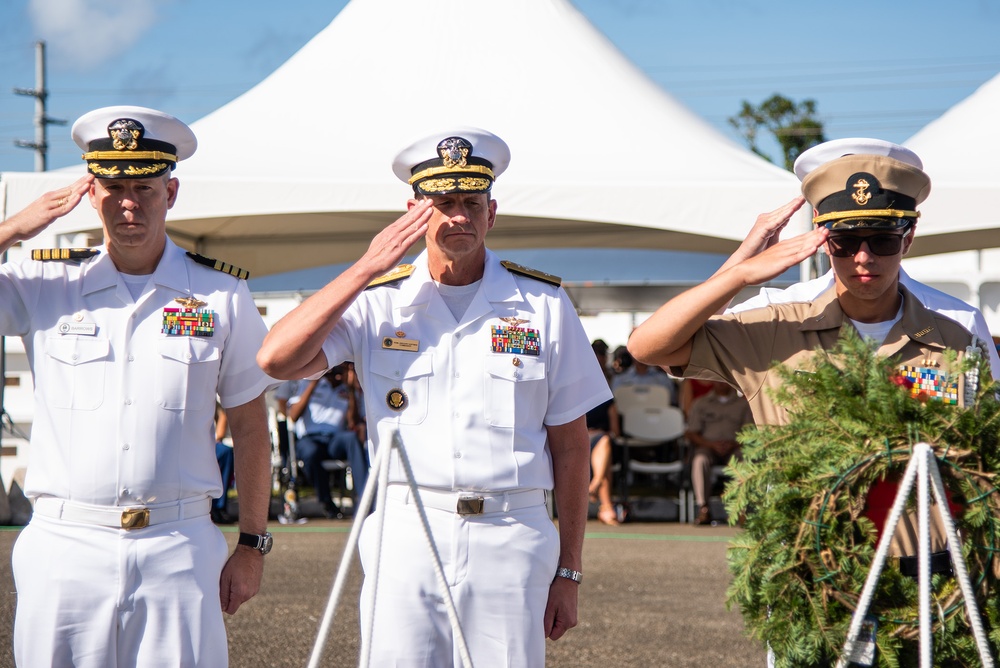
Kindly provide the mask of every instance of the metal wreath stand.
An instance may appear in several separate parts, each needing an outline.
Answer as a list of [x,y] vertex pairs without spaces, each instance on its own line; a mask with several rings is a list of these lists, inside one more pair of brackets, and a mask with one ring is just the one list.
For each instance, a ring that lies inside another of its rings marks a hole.
[[930,487],[936,500],[938,511],[946,529],[948,545],[956,577],[961,588],[970,624],[984,668],[993,668],[994,665],[961,549],[958,535],[947,502],[943,483],[933,450],[928,443],[922,442],[916,445],[890,512],[851,624],[837,668],[845,668],[850,660],[870,666],[874,653],[874,639],[864,637],[862,630],[875,588],[879,580],[894,532],[916,478],[918,499],[918,561],[920,648],[920,668],[932,668],[931,574],[930,569]]
[[[465,638],[443,570],[438,550],[431,534],[425,510],[413,477],[412,469],[398,430],[394,430],[390,446],[379,448],[372,466],[372,471],[378,474],[377,493],[379,502],[373,517],[378,528],[374,567],[366,577],[371,581],[372,612],[369,619],[362,621],[368,633],[363,636],[358,666],[364,668],[369,667],[374,620],[374,611],[377,592],[387,494],[390,457],[391,450],[397,450],[403,467],[408,485],[431,553],[436,579],[446,607],[451,627],[457,641],[463,668],[473,668]],[[368,484],[356,509],[353,522],[307,668],[319,668],[321,656],[333,621],[363,524],[367,518],[376,486]]]

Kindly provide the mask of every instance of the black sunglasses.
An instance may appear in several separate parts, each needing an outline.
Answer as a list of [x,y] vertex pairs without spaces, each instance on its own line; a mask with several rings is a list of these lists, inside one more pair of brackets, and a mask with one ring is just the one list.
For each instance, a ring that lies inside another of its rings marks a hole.
[[838,234],[828,237],[829,251],[832,256],[840,258],[853,257],[859,250],[862,243],[866,243],[871,254],[878,256],[891,256],[900,252],[904,235],[890,234],[877,234],[869,236],[862,236]]

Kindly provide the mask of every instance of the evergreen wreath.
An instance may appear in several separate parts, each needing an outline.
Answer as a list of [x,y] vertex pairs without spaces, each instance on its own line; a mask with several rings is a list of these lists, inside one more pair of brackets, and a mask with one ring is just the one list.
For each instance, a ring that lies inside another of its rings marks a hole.
[[[840,655],[879,541],[876,527],[864,514],[869,488],[887,476],[901,477],[909,462],[912,446],[922,441],[931,444],[947,491],[963,508],[954,518],[993,656],[1000,647],[1000,494],[996,486],[1000,462],[1000,404],[987,362],[979,363],[974,355],[960,362],[951,350],[945,368],[952,373],[966,373],[978,389],[963,408],[914,394],[892,361],[878,355],[874,347],[860,340],[852,328],[847,328],[833,351],[816,350],[811,373],[777,367],[783,382],[773,398],[789,411],[789,424],[746,429],[740,436],[744,458],[731,461],[724,499],[730,519],[745,518],[744,531],[731,544],[727,555],[733,577],[726,604],[741,609],[749,635],[768,644],[774,652],[777,668],[833,666]],[[901,574],[889,559],[884,566],[868,615],[877,619],[875,666],[890,668],[919,665],[918,580]],[[933,653],[936,666],[980,666],[979,657],[957,581],[949,575],[937,574],[932,577]]]

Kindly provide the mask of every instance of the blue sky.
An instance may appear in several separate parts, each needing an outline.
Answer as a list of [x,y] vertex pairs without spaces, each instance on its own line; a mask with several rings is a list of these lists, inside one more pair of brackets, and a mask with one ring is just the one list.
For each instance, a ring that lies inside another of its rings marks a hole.
[[[777,91],[796,100],[815,98],[829,138],[872,135],[901,143],[1000,71],[1000,3],[996,0],[910,0],[906,2],[829,3],[785,0],[571,0],[578,9],[652,79],[727,136],[739,138],[726,122],[746,99],[756,104]],[[136,104],[158,107],[192,123],[258,83],[334,19],[347,0],[127,0],[0,0],[0,171],[32,171],[33,152],[12,146],[15,139],[33,139],[34,100],[11,93],[13,87],[34,87],[34,42],[44,38],[48,46],[49,116],[71,122],[90,109],[109,104]],[[50,169],[77,163],[80,156],[65,127],[49,127]]]

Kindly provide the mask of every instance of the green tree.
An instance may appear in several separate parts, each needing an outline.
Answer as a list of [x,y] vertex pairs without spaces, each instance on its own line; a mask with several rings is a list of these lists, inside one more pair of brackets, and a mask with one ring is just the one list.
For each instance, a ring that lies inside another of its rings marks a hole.
[[761,151],[758,144],[758,137],[762,130],[770,131],[782,149],[785,169],[792,170],[795,159],[805,150],[824,141],[823,124],[816,116],[816,101],[809,99],[797,103],[790,99],[776,93],[756,107],[744,99],[740,112],[727,120],[731,125],[739,131],[752,151],[770,161],[775,162],[771,157]]

